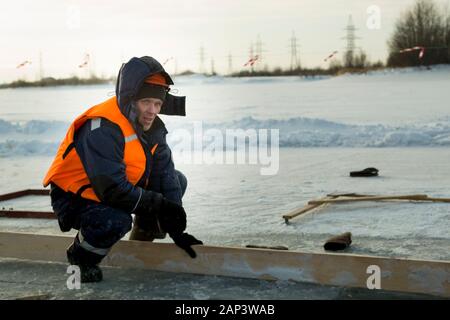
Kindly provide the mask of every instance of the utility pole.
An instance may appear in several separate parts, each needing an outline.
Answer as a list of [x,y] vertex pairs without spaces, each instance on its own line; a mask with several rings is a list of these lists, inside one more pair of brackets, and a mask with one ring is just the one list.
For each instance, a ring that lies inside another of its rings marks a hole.
[[215,75],[214,60],[214,58],[211,58],[211,75]]
[[205,71],[204,65],[205,61],[205,51],[203,46],[201,46],[200,49],[199,54],[200,60],[199,73],[204,73]]
[[[262,67],[262,61],[263,57],[262,53],[263,51],[262,46],[263,48],[263,44],[262,42],[259,34],[258,33],[256,44],[256,53],[258,57],[257,65]],[[257,69],[260,70],[262,69],[258,67]]]
[[228,71],[229,75],[232,75],[233,71],[232,57],[231,53],[229,53],[228,58]]
[[88,78],[93,79],[91,78],[96,78],[96,74],[95,61],[94,56],[91,52],[90,59],[90,61],[88,65],[89,74]]
[[290,64],[290,70],[292,71],[296,69],[300,68],[300,62],[297,56],[297,47],[298,49],[297,39],[295,35],[295,34],[294,30],[290,39],[290,57],[291,55]]
[[[254,58],[254,52],[253,43],[250,44],[249,53],[249,60],[255,59]],[[254,71],[253,63],[251,64],[250,65],[251,73],[255,72]]]
[[346,32],[346,36],[342,38],[340,38],[346,40],[347,44],[345,50],[344,63],[346,67],[353,67],[354,63],[354,53],[356,48],[355,44],[355,40],[360,38],[355,36],[355,31],[358,30],[354,25],[353,22],[352,15],[349,15],[348,23],[346,28],[344,29]]
[[39,79],[41,82],[44,77],[43,62],[42,55],[42,51],[39,51]]

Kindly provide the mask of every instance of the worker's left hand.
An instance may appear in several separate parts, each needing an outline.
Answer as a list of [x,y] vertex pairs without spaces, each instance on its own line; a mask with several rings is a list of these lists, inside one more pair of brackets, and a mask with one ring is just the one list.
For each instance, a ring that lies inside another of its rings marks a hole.
[[173,240],[176,245],[184,250],[188,253],[191,258],[195,258],[196,256],[196,252],[190,247],[193,245],[201,245],[204,243],[193,236],[187,233],[180,233],[178,234],[170,234],[170,236]]

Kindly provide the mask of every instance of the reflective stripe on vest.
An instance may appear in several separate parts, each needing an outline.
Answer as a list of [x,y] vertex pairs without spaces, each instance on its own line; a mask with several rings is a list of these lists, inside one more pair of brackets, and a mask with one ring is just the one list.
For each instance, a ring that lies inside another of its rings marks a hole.
[[[119,126],[123,134],[125,143],[124,154],[124,161],[126,168],[126,175],[130,183],[136,185],[142,177],[144,173],[146,165],[146,156],[142,145],[129,121],[121,112],[118,106],[116,96],[102,103],[91,108],[74,120],[67,132],[66,135],[59,148],[57,154],[44,179],[43,183],[44,187],[48,186],[52,182],[62,189],[67,192],[77,193],[84,198],[100,202],[98,198],[95,194],[91,186],[88,178],[73,142],[75,132],[89,119],[101,118],[105,118]],[[95,130],[101,123],[97,122],[93,126]],[[157,144],[151,150],[153,155],[157,147]]]

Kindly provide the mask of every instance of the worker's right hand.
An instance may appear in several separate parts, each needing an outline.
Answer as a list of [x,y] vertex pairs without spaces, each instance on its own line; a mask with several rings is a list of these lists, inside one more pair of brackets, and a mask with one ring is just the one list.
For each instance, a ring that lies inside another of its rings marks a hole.
[[177,234],[181,234],[186,228],[186,214],[184,208],[176,203],[165,198],[163,198],[160,209],[156,213],[157,218],[160,224],[161,229],[165,232],[169,233]]
[[187,252],[191,258],[196,258],[196,253],[192,248],[191,246],[196,245],[203,245],[202,241],[197,239],[193,236],[187,233],[182,233],[180,234],[169,234],[172,239],[173,239],[175,244]]

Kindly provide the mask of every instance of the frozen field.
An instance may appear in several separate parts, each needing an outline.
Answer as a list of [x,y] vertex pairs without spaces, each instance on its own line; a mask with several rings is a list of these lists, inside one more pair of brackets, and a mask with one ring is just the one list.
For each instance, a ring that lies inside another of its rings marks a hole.
[[[438,197],[450,197],[450,67],[437,67],[429,71],[409,69],[368,74],[315,79],[285,78],[230,79],[222,78],[186,77],[175,80],[180,94],[188,95],[187,108],[189,116],[185,119],[165,117],[169,131],[181,128],[192,131],[193,121],[203,120],[204,128],[280,129],[279,171],[276,175],[261,176],[260,165],[222,165],[190,164],[174,154],[177,168],[185,173],[189,181],[184,203],[188,216],[188,231],[208,244],[244,246],[248,244],[271,245],[285,245],[291,249],[321,252],[324,241],[331,235],[348,231],[353,233],[353,244],[346,252],[375,255],[424,259],[450,260],[450,205],[442,203],[364,203],[330,206],[322,211],[292,220],[288,226],[280,216],[330,192],[354,192],[372,194],[413,194],[422,193]],[[0,194],[26,188],[38,188],[70,120],[89,106],[104,100],[114,88],[106,86],[0,90]],[[304,287],[286,283],[273,283],[245,280],[232,280],[228,288],[220,278],[170,275],[193,285],[192,296],[184,294],[182,284],[176,285],[175,298],[328,298],[345,298],[347,293],[337,288]],[[0,219],[0,231],[15,231],[60,234],[55,221]],[[49,209],[49,203],[44,198],[35,197],[26,201],[1,203],[4,207]],[[380,170],[380,178],[349,178],[348,172],[374,166]],[[166,275],[159,277],[151,278],[169,294],[173,287]],[[165,293],[152,295],[148,288],[129,297],[166,298]],[[104,295],[96,288],[91,293],[85,292],[80,298],[125,296]],[[7,260],[0,262],[8,271],[16,262]],[[111,274],[123,274],[120,270],[110,269]],[[7,284],[2,277],[0,286]],[[222,290],[213,291],[214,285]],[[292,295],[283,295],[285,290]],[[230,296],[226,292],[237,292]]]

